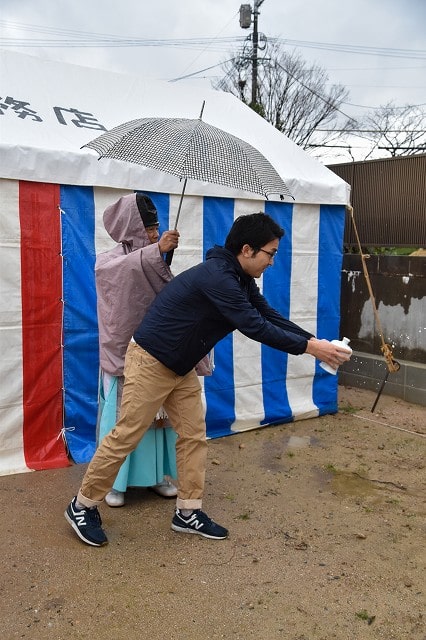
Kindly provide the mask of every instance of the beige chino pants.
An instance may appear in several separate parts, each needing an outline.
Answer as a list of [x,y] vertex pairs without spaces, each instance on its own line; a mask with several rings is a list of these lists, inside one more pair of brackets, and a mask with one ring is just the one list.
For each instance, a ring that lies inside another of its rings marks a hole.
[[181,509],[201,509],[204,486],[207,450],[205,417],[201,399],[201,386],[194,369],[184,376],[179,376],[166,367],[135,343],[131,341],[127,351],[124,372],[125,380],[124,384],[120,418],[113,429],[104,437],[87,469],[77,498],[80,503],[87,507],[99,505],[110,490],[121,465],[128,454],[134,450],[144,434],[152,423],[162,404],[178,436],[176,447],[176,458],[178,474],[178,490],[176,506]]

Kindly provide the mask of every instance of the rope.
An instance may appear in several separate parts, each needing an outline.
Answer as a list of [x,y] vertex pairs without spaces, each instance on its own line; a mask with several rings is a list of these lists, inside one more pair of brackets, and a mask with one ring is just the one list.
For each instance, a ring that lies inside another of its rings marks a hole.
[[359,251],[361,258],[363,271],[369,293],[378,330],[381,342],[381,350],[385,359],[387,367],[389,372],[396,372],[400,369],[400,365],[393,357],[392,350],[389,344],[386,343],[384,339],[382,327],[369,275],[366,262],[366,258],[370,257],[369,255],[363,253],[354,217],[353,208],[351,205],[347,205],[347,210],[349,211],[357,242]]
[[390,428],[421,437],[425,438],[426,434],[409,430],[399,427],[391,425],[387,423],[376,420],[370,418],[355,414],[350,414],[353,416],[352,417],[364,420]]

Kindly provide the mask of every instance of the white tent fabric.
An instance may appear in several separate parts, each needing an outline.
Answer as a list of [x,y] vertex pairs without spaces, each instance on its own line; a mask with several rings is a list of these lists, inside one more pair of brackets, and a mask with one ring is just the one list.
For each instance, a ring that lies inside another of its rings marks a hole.
[[[206,250],[215,243],[222,244],[227,231],[237,215],[265,209],[287,230],[275,265],[259,282],[269,301],[285,315],[321,337],[337,338],[339,326],[340,272],[344,217],[349,195],[347,184],[308,155],[230,94],[144,80],[140,78],[45,61],[29,56],[3,51],[0,55],[1,88],[0,107],[0,335],[2,386],[0,392],[0,474],[68,465],[68,447],[73,461],[86,463],[94,452],[98,369],[96,310],[93,269],[95,254],[112,246],[102,226],[102,213],[105,207],[133,189],[148,192],[158,208],[162,228],[173,227],[182,185],[172,176],[117,161],[99,160],[96,153],[80,147],[103,131],[125,121],[144,116],[198,117],[202,102],[206,101],[202,119],[250,142],[270,160],[295,196],[295,202],[264,201],[255,196],[205,183],[188,183],[179,225],[182,240],[171,267],[176,274],[202,260]],[[309,356],[291,357],[264,347],[235,333],[215,348],[215,374],[203,383],[208,436],[215,437],[261,426],[332,412],[337,409],[337,383],[334,376],[327,376]]]
[[[2,154],[0,160],[0,175],[5,178],[33,180],[36,172],[37,180],[57,183],[137,189],[142,185],[145,190],[179,193],[182,185],[174,178],[152,170],[107,159],[99,163],[96,153],[80,147],[107,129],[136,118],[155,116],[197,118],[205,100],[203,120],[245,140],[261,151],[282,177],[298,203],[344,204],[348,202],[348,186],[337,176],[308,155],[253,111],[233,96],[224,92],[200,90],[192,86],[149,81],[136,77],[48,61],[6,51],[0,51],[2,94],[0,98]],[[254,194],[245,194],[206,183],[193,182],[187,186],[187,194],[254,198]]]

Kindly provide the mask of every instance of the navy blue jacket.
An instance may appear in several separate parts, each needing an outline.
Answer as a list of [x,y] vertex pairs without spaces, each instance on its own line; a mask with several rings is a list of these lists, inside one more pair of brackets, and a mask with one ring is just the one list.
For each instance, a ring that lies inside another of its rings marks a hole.
[[252,339],[282,351],[297,355],[305,352],[308,339],[313,335],[286,319],[269,305],[253,279],[244,272],[235,256],[229,251],[217,245],[207,252],[206,261],[183,272],[169,282],[157,296],[134,334],[135,341],[164,365],[179,375],[185,375],[212,349],[217,342],[235,329]]

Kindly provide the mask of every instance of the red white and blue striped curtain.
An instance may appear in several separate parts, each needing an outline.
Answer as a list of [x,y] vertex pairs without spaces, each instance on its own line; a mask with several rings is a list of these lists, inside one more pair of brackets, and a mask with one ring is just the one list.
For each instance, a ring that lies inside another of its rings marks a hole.
[[[0,179],[0,227],[1,231],[0,308],[1,385],[0,390],[0,475],[26,471],[62,467],[74,462],[88,462],[94,453],[98,382],[98,348],[94,267],[96,253],[113,246],[102,225],[102,210],[126,192],[115,189],[71,186]],[[264,210],[282,225],[286,232],[273,267],[265,272],[259,284],[270,303],[285,315],[319,336],[331,339],[339,335],[342,244],[345,211],[343,206],[306,205],[210,197],[186,196],[179,224],[181,243],[171,267],[175,274],[201,261],[207,249],[216,244],[223,244],[228,229],[238,215]],[[215,374],[203,381],[208,437],[218,437],[253,428],[337,411],[337,378],[326,374],[310,356],[289,356],[247,339],[235,331],[215,347]],[[179,197],[149,193],[158,209],[162,230],[174,225]]]

